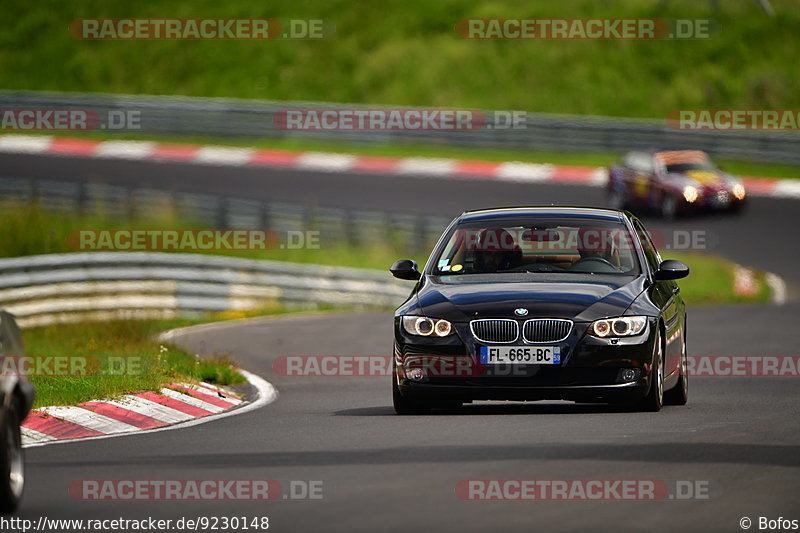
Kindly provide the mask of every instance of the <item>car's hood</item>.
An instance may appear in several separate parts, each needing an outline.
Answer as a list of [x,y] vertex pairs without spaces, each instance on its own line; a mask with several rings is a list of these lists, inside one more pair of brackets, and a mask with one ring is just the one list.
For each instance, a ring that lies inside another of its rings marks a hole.
[[731,187],[739,181],[723,171],[699,170],[689,170],[682,172],[675,172],[668,174],[672,179],[677,181],[681,181],[683,185],[690,185],[702,189],[711,189],[713,190],[726,189]]
[[597,276],[598,279],[584,280],[570,280],[490,282],[469,282],[443,283],[434,278],[428,280],[418,293],[418,303],[424,315],[458,322],[481,318],[519,318],[515,313],[516,308],[525,308],[529,312],[523,318],[549,317],[588,321],[624,313],[631,303],[644,289],[644,276]]

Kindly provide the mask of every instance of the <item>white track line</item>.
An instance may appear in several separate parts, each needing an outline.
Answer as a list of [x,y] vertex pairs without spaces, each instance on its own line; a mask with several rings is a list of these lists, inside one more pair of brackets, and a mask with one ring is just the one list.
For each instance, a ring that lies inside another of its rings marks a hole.
[[197,151],[193,159],[195,163],[215,165],[224,165],[241,166],[247,164],[251,159],[255,150],[247,148],[235,148],[220,146],[204,146]]
[[193,419],[193,416],[175,409],[141,397],[128,395],[119,400],[107,400],[106,403],[128,410],[141,415],[150,417],[165,423],[171,424],[183,422]]
[[30,443],[42,443],[57,440],[56,437],[51,436],[23,426],[21,429],[21,433],[23,440],[23,444],[24,446]]
[[44,153],[48,151],[53,138],[48,136],[35,136],[9,134],[0,136],[0,152],[19,153],[32,153],[30,154]]
[[800,199],[800,180],[778,180],[775,185],[772,192],[769,196]]
[[350,170],[357,160],[356,156],[345,154],[314,152],[307,152],[301,154],[296,161],[296,167],[301,169],[316,170],[331,172],[342,172]]
[[106,434],[115,433],[124,433],[138,431],[138,427],[119,421],[98,413],[76,406],[55,406],[41,408],[40,411],[54,417],[59,418],[86,428]]
[[553,165],[516,162],[506,162],[499,165],[496,172],[496,177],[501,180],[515,182],[541,182],[549,180],[554,175],[554,169]]
[[[222,389],[217,389],[212,385],[201,381],[200,385],[188,384],[182,384],[186,387],[201,393],[217,397],[224,401],[237,405],[243,402],[242,400],[236,396]],[[222,393],[225,398],[219,397],[218,393]]]
[[457,166],[458,160],[451,159],[412,157],[400,159],[395,168],[395,173],[401,174],[420,175],[449,176],[455,172]]
[[103,158],[136,160],[140,159],[144,159],[152,155],[155,151],[156,143],[147,141],[106,141],[99,144],[94,154],[95,157]]
[[165,396],[187,404],[213,413],[219,413],[226,409],[212,404],[211,404],[187,394],[178,392],[174,390],[166,388],[162,388],[160,392]]
[[781,277],[773,273],[767,273],[765,277],[768,284],[771,290],[772,296],[772,301],[774,304],[781,305],[785,304],[787,297],[786,283]]

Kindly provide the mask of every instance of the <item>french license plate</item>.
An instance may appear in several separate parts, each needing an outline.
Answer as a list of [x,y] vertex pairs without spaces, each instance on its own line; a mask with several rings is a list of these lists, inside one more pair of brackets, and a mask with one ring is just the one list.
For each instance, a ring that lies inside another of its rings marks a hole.
[[484,364],[560,364],[560,347],[556,346],[479,346],[480,363]]
[[719,208],[727,207],[730,203],[730,196],[725,192],[720,192],[712,197],[712,205],[716,207],[721,207]]

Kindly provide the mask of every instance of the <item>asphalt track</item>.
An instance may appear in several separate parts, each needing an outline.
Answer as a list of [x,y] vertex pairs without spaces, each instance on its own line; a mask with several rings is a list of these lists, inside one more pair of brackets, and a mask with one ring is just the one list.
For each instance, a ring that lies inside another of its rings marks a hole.
[[[623,412],[604,407],[559,403],[470,405],[459,413],[399,418],[391,413],[388,377],[283,377],[273,372],[273,360],[280,355],[389,355],[391,347],[391,317],[387,313],[312,316],[242,322],[191,332],[177,342],[203,354],[229,352],[247,369],[268,379],[281,393],[276,402],[262,409],[200,426],[154,434],[36,448],[28,450],[28,486],[21,517],[126,518],[220,516],[269,516],[272,531],[623,531],[740,531],[740,517],[759,517],[800,519],[800,425],[796,422],[800,406],[796,378],[698,378],[691,380],[690,403],[685,407],[669,407],[656,414]],[[356,175],[2,155],[0,161],[4,173],[64,179],[90,179],[271,199],[444,214],[493,205],[562,203],[587,206],[603,201],[599,188]],[[323,500],[248,502],[78,502],[67,494],[70,483],[79,479],[240,479],[310,480],[323,481]],[[643,502],[462,502],[453,490],[461,479],[649,479],[707,482],[710,498],[702,500]],[[705,230],[713,249],[737,261],[776,272],[789,282],[790,300],[797,300],[798,274],[793,201],[755,198],[744,217],[700,217],[667,226],[651,221],[653,228]],[[791,301],[785,306],[690,307],[689,344],[692,355],[797,355],[797,321],[800,304]]]

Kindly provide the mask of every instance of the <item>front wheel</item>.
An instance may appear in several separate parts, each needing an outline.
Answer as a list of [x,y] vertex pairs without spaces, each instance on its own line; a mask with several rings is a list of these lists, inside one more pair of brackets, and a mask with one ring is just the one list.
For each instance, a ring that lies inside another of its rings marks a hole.
[[23,451],[21,442],[20,421],[20,409],[17,401],[12,401],[6,412],[1,415],[0,426],[0,514],[6,514],[14,512],[18,507],[22,496],[25,480]]
[[401,415],[418,415],[430,413],[430,407],[421,401],[403,396],[399,389],[396,378],[393,374],[392,380],[393,406],[396,414]]
[[648,393],[637,405],[638,410],[644,411],[655,412],[660,411],[664,403],[664,386],[663,363],[663,352],[662,337],[659,333],[655,343],[651,373],[651,384]]
[[627,209],[628,205],[627,195],[624,190],[613,189],[608,192],[607,198],[607,202],[608,206],[612,209],[622,210]]
[[677,200],[675,196],[669,193],[665,193],[661,199],[661,215],[663,219],[667,220],[671,220],[675,218],[677,211]]
[[682,350],[678,382],[674,388],[664,393],[664,405],[685,405],[688,401],[688,359],[685,338],[684,340]]

